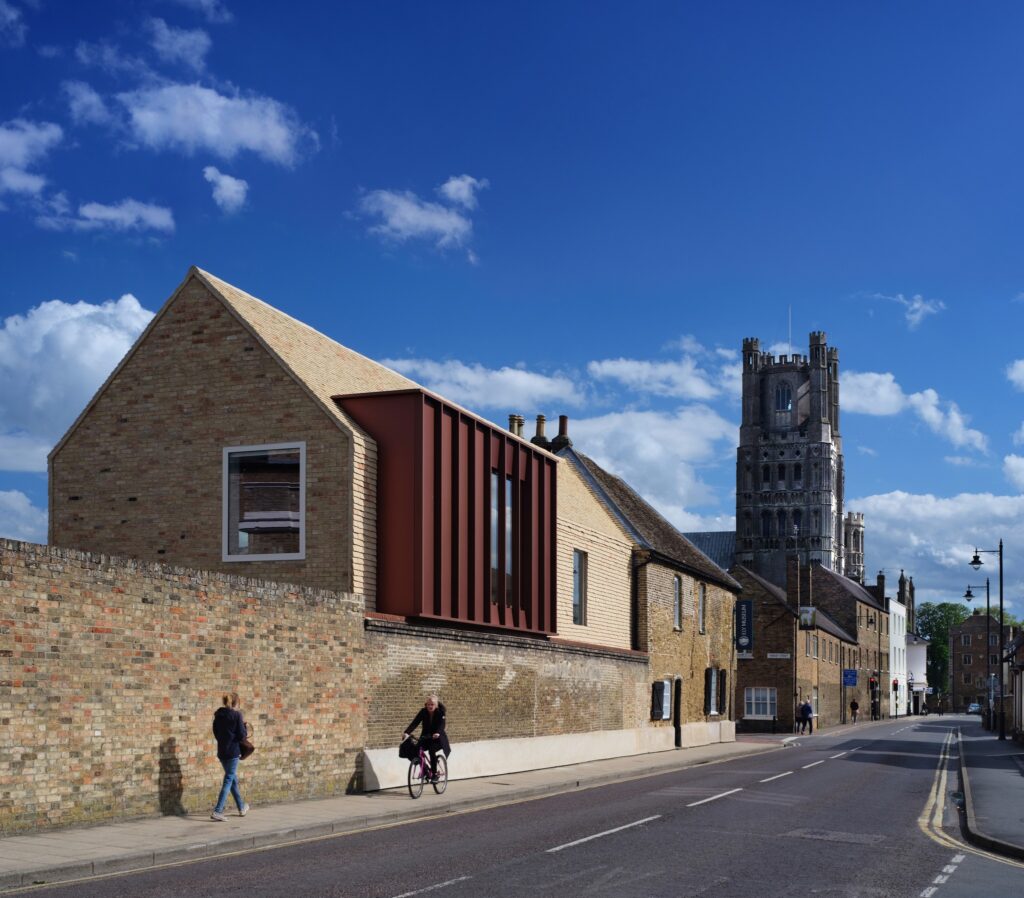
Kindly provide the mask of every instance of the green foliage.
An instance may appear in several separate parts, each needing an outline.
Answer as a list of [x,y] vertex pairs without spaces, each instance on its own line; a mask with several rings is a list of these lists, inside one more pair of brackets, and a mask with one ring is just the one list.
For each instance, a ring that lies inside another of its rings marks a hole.
[[939,692],[945,692],[948,687],[949,653],[949,630],[967,619],[972,612],[963,604],[946,602],[937,604],[933,603],[923,603],[917,607],[915,617],[918,632],[930,640],[928,651],[928,682]]

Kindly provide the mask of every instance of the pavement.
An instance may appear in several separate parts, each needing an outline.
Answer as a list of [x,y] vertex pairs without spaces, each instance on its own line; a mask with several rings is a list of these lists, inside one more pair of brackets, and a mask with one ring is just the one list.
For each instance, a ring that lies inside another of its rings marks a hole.
[[[814,740],[788,734],[741,734],[736,742],[453,782],[440,797],[427,786],[421,799],[412,800],[405,789],[254,807],[246,818],[239,818],[230,804],[226,823],[213,822],[207,810],[200,814],[141,819],[0,838],[0,892],[164,866],[234,853],[402,824],[413,821],[639,778],[781,749],[794,740]],[[1024,858],[1024,746],[1011,741],[1001,742],[981,729],[980,721],[949,715],[944,719],[961,723],[961,777],[965,799],[966,828],[971,839],[991,851]],[[891,721],[859,723],[854,731],[859,734]],[[854,729],[848,725],[820,730],[826,734]]]
[[967,839],[977,846],[1002,855],[1024,860],[1024,744],[1011,739],[999,740],[995,733],[984,730],[978,717],[961,717],[959,756],[961,784],[964,795],[964,828]]

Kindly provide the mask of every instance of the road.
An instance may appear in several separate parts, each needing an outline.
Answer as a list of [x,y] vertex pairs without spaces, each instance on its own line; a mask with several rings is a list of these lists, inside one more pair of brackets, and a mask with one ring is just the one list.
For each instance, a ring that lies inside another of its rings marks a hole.
[[764,754],[542,799],[230,857],[33,891],[36,896],[290,896],[477,898],[481,896],[594,896],[686,898],[690,896],[914,896],[948,898],[1020,894],[1024,864],[990,856],[964,843],[950,795],[956,787],[951,730],[956,719],[914,718],[800,739],[793,747]]

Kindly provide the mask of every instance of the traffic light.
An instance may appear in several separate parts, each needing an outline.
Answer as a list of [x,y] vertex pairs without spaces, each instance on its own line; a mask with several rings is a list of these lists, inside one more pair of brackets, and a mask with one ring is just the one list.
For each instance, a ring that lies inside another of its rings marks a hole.
[[869,680],[870,689],[873,693],[877,689],[878,683],[876,677],[872,676]]
[[892,692],[899,692],[899,683],[898,679],[894,678],[892,682]]

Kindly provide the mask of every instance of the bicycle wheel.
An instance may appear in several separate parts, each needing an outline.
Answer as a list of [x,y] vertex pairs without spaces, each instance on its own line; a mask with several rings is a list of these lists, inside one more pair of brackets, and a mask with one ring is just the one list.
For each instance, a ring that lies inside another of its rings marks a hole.
[[416,799],[420,797],[423,791],[423,778],[420,763],[417,761],[411,761],[408,770],[408,790],[412,799]]
[[440,794],[444,793],[447,785],[448,777],[447,765],[445,757],[439,753],[437,757],[436,774],[436,778],[432,780],[432,785],[435,793]]

